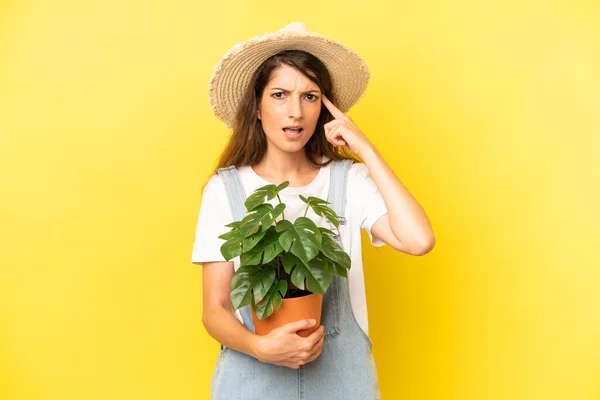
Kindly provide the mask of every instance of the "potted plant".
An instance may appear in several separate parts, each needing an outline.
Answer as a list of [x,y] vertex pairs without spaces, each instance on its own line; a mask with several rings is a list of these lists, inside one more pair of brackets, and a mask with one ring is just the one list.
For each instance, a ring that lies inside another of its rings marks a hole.
[[[266,334],[271,330],[286,323],[305,318],[312,318],[318,321],[314,328],[298,333],[305,337],[319,327],[321,313],[322,297],[332,282],[333,274],[347,278],[351,259],[336,240],[339,230],[338,215],[328,206],[328,202],[319,198],[299,196],[306,205],[305,214],[292,222],[285,219],[285,206],[278,194],[290,184],[286,181],[279,185],[270,184],[257,189],[246,199],[245,204],[248,214],[241,220],[225,225],[232,230],[218,237],[226,241],[220,248],[221,253],[228,261],[240,255],[240,265],[232,281],[230,297],[235,310],[250,304],[256,334]],[[319,216],[324,216],[336,229],[337,233],[323,227],[319,227],[306,215],[310,208]],[[276,197],[280,202],[274,206],[265,202]],[[294,309],[301,310],[301,315],[293,315]],[[308,310],[314,308],[313,314]]]

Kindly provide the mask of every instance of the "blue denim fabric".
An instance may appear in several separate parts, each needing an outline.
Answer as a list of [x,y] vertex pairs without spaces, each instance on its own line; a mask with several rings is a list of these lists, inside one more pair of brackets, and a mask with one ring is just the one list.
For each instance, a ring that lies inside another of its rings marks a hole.
[[[211,400],[220,400],[270,399],[277,400],[365,400],[380,399],[377,372],[372,353],[372,342],[356,321],[350,301],[348,280],[334,275],[332,283],[323,298],[322,323],[325,327],[325,337],[322,354],[315,360],[302,366],[297,370],[261,362],[250,356],[223,346],[213,373],[211,387]],[[330,186],[328,200],[336,213],[341,216],[345,206],[346,179],[352,160],[332,161]],[[246,196],[234,166],[217,170],[224,182],[235,221],[240,220],[246,215],[244,204]],[[244,324],[249,330],[254,331],[250,308],[246,306],[240,310]]]

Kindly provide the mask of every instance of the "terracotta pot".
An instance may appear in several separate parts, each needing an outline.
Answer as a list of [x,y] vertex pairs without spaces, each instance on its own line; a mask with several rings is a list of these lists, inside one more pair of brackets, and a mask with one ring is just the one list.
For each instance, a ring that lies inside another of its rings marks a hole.
[[305,338],[320,327],[321,315],[323,295],[317,293],[295,298],[283,299],[281,306],[275,310],[272,315],[260,321],[254,311],[253,307],[250,306],[256,334],[261,335],[265,335],[274,329],[289,323],[298,321],[304,319],[313,319],[317,321],[314,327],[307,329],[298,331],[297,334]]

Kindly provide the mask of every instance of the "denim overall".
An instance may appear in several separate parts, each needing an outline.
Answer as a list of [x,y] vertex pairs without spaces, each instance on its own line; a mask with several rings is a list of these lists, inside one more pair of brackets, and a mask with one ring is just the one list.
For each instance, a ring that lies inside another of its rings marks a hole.
[[[356,321],[350,302],[348,279],[334,276],[332,283],[324,295],[321,323],[326,328],[322,353],[313,361],[294,369],[261,362],[253,357],[223,346],[213,373],[211,387],[211,400],[271,400],[367,400],[380,399],[376,369],[372,353],[372,342]],[[340,224],[345,223],[344,217],[347,173],[352,163],[352,160],[335,161],[331,162],[331,176],[328,197],[331,206],[340,218]],[[231,166],[217,170],[224,182],[235,221],[240,220],[247,214],[244,204],[246,197],[235,167]],[[254,326],[249,305],[240,309],[244,325],[254,333]]]

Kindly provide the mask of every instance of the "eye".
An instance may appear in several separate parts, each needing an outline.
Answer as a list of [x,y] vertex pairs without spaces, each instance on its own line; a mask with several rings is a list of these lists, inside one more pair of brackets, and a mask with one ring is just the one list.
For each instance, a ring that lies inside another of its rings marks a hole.
[[281,92],[276,92],[271,95],[271,96],[277,98],[283,98],[283,94],[285,93]]
[[308,97],[309,101],[315,101],[319,98],[318,97],[312,94],[307,94],[307,99]]

